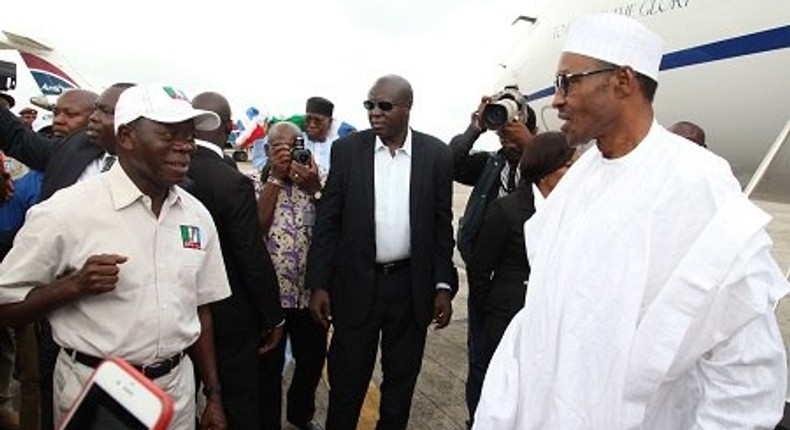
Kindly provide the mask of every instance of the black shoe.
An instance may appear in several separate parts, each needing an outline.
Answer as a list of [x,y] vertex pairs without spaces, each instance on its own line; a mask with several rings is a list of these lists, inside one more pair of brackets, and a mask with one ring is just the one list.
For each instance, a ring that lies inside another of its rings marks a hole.
[[324,430],[322,426],[321,425],[314,421],[308,421],[307,423],[303,423],[299,424],[291,422],[291,424],[300,430]]

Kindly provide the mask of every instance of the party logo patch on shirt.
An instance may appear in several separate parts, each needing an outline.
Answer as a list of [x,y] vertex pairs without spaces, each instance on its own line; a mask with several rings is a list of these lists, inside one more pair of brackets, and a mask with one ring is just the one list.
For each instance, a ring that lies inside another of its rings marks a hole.
[[190,225],[181,225],[180,228],[181,237],[182,241],[182,245],[184,248],[195,249],[199,250],[202,249],[201,235],[199,227]]

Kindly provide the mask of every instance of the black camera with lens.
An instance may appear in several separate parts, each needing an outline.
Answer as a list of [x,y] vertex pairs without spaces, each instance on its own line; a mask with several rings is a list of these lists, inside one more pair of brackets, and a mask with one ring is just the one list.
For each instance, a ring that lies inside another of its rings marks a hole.
[[520,93],[517,87],[513,86],[507,86],[501,91],[491,96],[492,101],[484,107],[482,117],[487,129],[492,130],[499,130],[507,123],[519,119],[525,120],[528,116],[526,104],[526,97]]
[[291,151],[292,160],[298,163],[305,165],[310,165],[312,155],[310,150],[306,148],[304,142],[304,138],[300,136],[296,138],[296,141]]
[[0,91],[6,91],[15,89],[17,81],[16,80],[16,63],[10,62],[0,60]]

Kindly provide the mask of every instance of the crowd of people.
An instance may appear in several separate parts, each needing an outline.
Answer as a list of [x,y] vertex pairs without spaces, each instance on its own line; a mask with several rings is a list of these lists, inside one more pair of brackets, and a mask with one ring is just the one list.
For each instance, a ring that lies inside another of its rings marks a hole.
[[[457,245],[466,268],[468,285],[467,427],[477,429],[590,429],[773,428],[781,417],[786,391],[786,357],[772,309],[789,287],[769,253],[768,217],[744,196],[725,161],[706,149],[703,129],[687,120],[665,130],[652,113],[663,43],[655,33],[630,18],[605,12],[574,20],[557,67],[553,104],[564,123],[560,132],[540,132],[528,100],[513,88],[482,98],[465,131],[447,143],[409,126],[414,93],[407,79],[391,74],[375,79],[363,104],[371,127],[358,131],[334,117],[334,103],[320,96],[307,99],[304,115],[269,123],[257,185],[223,152],[234,125],[229,101],[217,92],[204,92],[190,99],[175,86],[117,83],[100,93],[71,90],[58,97],[51,135],[33,131],[34,108],[12,113],[14,98],[0,93],[0,190],[0,426],[34,430],[56,428],[97,365],[110,355],[124,359],[168,393],[176,405],[171,429],[281,429],[285,421],[300,429],[355,429],[380,348],[382,379],[377,429],[406,429],[430,325],[440,330],[450,323],[460,278],[454,261],[453,182],[473,187],[457,231]],[[316,418],[316,389],[325,365],[330,385],[326,423]],[[7,394],[15,361],[21,394],[19,416],[14,417]],[[492,152],[473,151],[474,143],[488,130],[497,134],[502,148]],[[506,122],[491,121],[489,107],[503,100],[516,106]],[[282,392],[288,343],[296,365],[286,395]],[[576,148],[594,142],[584,153]]]

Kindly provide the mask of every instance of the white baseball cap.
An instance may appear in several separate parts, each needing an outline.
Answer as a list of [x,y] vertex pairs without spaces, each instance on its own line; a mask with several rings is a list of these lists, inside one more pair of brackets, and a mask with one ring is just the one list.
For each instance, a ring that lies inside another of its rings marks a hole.
[[115,109],[114,124],[116,133],[121,125],[128,124],[139,118],[143,117],[157,122],[169,124],[182,122],[190,119],[194,119],[196,130],[207,131],[216,129],[221,124],[218,115],[213,112],[193,108],[189,100],[183,91],[171,86],[156,84],[144,84],[131,87],[123,91],[119,97]]
[[638,72],[651,78],[656,81],[663,52],[663,42],[660,36],[634,19],[615,13],[598,13],[579,17],[571,23],[563,52],[574,53],[597,59],[620,66],[629,66]]

